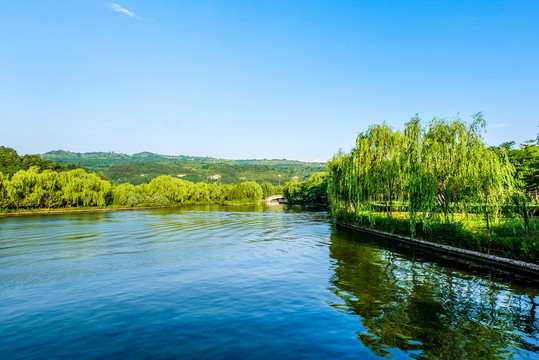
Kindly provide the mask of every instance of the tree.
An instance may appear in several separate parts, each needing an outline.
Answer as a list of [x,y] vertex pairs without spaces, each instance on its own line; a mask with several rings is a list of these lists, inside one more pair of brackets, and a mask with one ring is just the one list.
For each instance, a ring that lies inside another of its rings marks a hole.
[[131,194],[135,194],[135,186],[129,183],[122,183],[115,188],[114,193],[114,203],[121,205],[126,205],[128,204],[128,200]]
[[38,186],[38,168],[34,166],[26,170],[20,170],[13,175],[8,187],[8,196],[16,208],[24,207],[28,208],[39,207],[40,205],[43,192]]
[[169,202],[174,203],[182,203],[188,201],[193,194],[194,184],[188,181],[175,178],[168,176],[164,175],[156,178],[152,180],[149,184],[149,190],[151,195],[158,193],[163,196],[167,198]]
[[76,169],[69,171],[60,173],[59,180],[61,188],[61,197],[66,205],[82,206],[104,206],[111,202],[113,198],[112,185],[109,181],[101,179],[96,173],[88,173],[82,169]]
[[[521,146],[517,149],[513,149],[512,146],[508,147],[505,142],[498,147],[492,149],[501,155],[505,151],[510,163],[515,167],[515,186],[522,191],[531,191],[539,188],[539,144],[534,140],[529,140],[519,145]],[[514,142],[510,142],[509,144],[514,144]]]
[[[443,214],[443,220],[447,223],[453,221],[455,212],[477,202],[483,204],[487,232],[489,228],[489,215],[493,208],[499,209],[499,203],[513,185],[513,168],[509,162],[504,149],[495,151],[484,144],[482,136],[486,123],[481,113],[476,113],[469,125],[458,118],[449,120],[434,118],[422,129],[420,118],[416,114],[405,126],[404,133],[394,131],[385,124],[372,126],[357,136],[355,147],[347,155],[340,152],[328,163],[328,192],[332,212],[336,218],[354,213],[356,218],[366,216],[371,226],[375,225],[375,214],[381,210],[380,201],[388,218],[391,218],[393,201],[398,200],[403,204],[408,203],[410,233],[414,235],[420,214],[424,232],[428,230],[430,222],[437,222],[438,214]],[[302,189],[290,186],[287,193],[295,197]]]
[[9,203],[8,198],[8,190],[9,182],[6,176],[1,172],[0,173],[0,210],[1,208],[5,208],[7,207]]
[[59,206],[61,203],[61,191],[58,173],[54,171],[50,170],[44,170],[39,176],[38,181],[38,185],[41,190],[42,194],[42,205],[48,208]]
[[261,185],[261,186],[263,193],[263,197],[266,198],[268,197],[276,194],[275,192],[275,188],[271,183],[267,182],[263,182]]
[[18,166],[21,161],[19,156],[15,150],[11,148],[0,146],[0,167],[6,168],[9,167],[14,167]]
[[263,191],[261,186],[255,182],[253,181],[247,181],[249,182],[244,182],[239,185],[238,185],[241,189],[245,197],[246,198],[253,201],[257,201],[262,199],[263,197]]

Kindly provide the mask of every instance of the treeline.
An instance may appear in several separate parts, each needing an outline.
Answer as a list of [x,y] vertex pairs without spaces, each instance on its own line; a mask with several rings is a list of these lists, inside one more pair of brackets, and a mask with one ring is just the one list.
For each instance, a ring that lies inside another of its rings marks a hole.
[[326,205],[328,204],[327,191],[327,173],[323,172],[314,173],[307,181],[300,182],[292,181],[286,183],[283,190],[283,194],[287,200],[288,203],[293,204],[305,204]]
[[328,193],[332,214],[336,219],[403,234],[422,237],[441,242],[482,251],[532,259],[537,259],[539,223],[534,219],[529,220],[532,206],[530,197],[515,186],[514,169],[504,148],[493,149],[486,146],[481,137],[487,123],[479,112],[469,125],[458,118],[450,120],[435,118],[423,127],[419,117],[415,116],[406,124],[403,132],[393,130],[385,124],[373,126],[358,135],[355,146],[348,155],[340,152],[328,164]]
[[54,150],[40,155],[41,158],[51,160],[61,164],[78,164],[94,171],[104,170],[114,165],[131,163],[154,162],[175,162],[180,161],[205,163],[214,161],[219,159],[204,157],[196,157],[180,155],[176,156],[162,155],[149,152],[143,152],[131,155],[112,152],[93,152],[81,153],[62,150]]
[[114,165],[107,169],[103,170],[103,174],[114,182],[119,183],[128,182],[135,185],[146,183],[159,176],[164,175],[168,175],[193,182],[202,182],[222,184],[237,184],[247,181],[254,181],[259,183],[268,182],[274,185],[283,184],[293,179],[304,180],[308,178],[315,172],[326,168],[316,165],[312,166],[308,165],[282,166],[278,168],[267,165],[242,164],[234,165],[223,163],[209,164],[193,162],[146,162],[142,163],[130,163]]
[[259,184],[251,181],[235,184],[225,184],[221,185],[204,183],[194,183],[184,180],[168,176],[160,176],[154,179],[148,184],[134,185],[125,183],[115,186],[108,180],[101,177],[95,173],[90,173],[82,169],[69,170],[60,172],[46,169],[42,171],[35,165],[26,170],[19,170],[10,178],[0,172],[0,209],[19,209],[81,207],[136,206],[172,205],[198,203],[223,203],[232,202],[249,203],[256,202],[262,198],[282,192],[282,188],[268,183]]
[[111,183],[94,173],[89,173],[82,169],[78,169],[59,172],[47,169],[42,171],[35,165],[26,170],[19,170],[10,179],[0,172],[0,208],[22,209],[26,209],[43,207],[50,208],[68,206],[105,206],[112,203],[113,195],[113,188]]
[[61,165],[51,160],[44,160],[38,155],[29,155],[19,156],[16,150],[8,147],[0,146],[0,172],[4,174],[4,176],[10,177],[20,170],[26,170],[33,166],[36,166],[43,170],[64,171],[80,167],[74,164]]
[[63,164],[77,164],[92,169],[96,168],[103,169],[119,164],[130,163],[155,162],[179,162],[212,164],[219,163],[223,163],[231,165],[266,165],[277,168],[282,166],[286,167],[295,166],[311,165],[320,167],[325,165],[317,163],[307,163],[295,160],[277,159],[245,159],[239,160],[215,158],[211,157],[203,157],[180,155],[164,155],[148,152],[143,152],[131,155],[112,152],[95,152],[81,153],[62,150],[54,150],[41,155],[42,158],[54,161]]
[[259,160],[231,160],[206,157],[178,156],[161,155],[148,152],[130,155],[107,152],[77,153],[66,151],[58,150],[42,154],[41,158],[55,161],[62,164],[76,164],[92,171],[100,172],[117,184],[128,182],[134,185],[148,183],[153,179],[162,175],[169,175],[193,182],[201,182],[225,184],[238,184],[245,181],[268,182],[274,185],[279,185],[292,180],[307,180],[313,173],[325,170],[325,164],[276,159],[272,160],[263,159]]
[[528,140],[521,144],[519,148],[514,148],[515,142],[513,141],[504,143],[499,146],[492,149],[500,153],[506,152],[509,161],[515,166],[515,172],[514,176],[515,180],[515,186],[524,191],[532,191],[539,190],[539,137],[535,140]]

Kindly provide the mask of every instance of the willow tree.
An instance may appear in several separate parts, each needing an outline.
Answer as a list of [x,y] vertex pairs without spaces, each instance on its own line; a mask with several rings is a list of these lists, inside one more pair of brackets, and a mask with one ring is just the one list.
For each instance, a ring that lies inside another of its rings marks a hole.
[[30,208],[39,206],[41,202],[42,193],[39,189],[38,184],[38,180],[39,168],[34,166],[26,170],[19,170],[14,174],[8,184],[7,191],[8,196],[12,204],[17,208],[23,207]]
[[371,187],[371,195],[380,195],[380,199],[384,202],[387,216],[391,217],[393,200],[398,190],[402,188],[402,160],[404,139],[401,132],[397,131],[395,132],[384,123],[380,125],[371,126],[368,131],[362,145],[368,146],[357,150],[369,152],[367,159],[371,161],[364,164],[366,173],[370,173]]
[[242,191],[242,192],[245,196],[245,198],[251,200],[255,201],[260,200],[263,198],[263,191],[261,186],[257,183],[253,181],[249,181],[239,184],[238,186]]
[[457,118],[449,122],[443,119],[435,118],[429,123],[423,136],[422,153],[423,151],[422,163],[433,177],[436,181],[437,191],[437,199],[443,213],[446,221],[449,221],[449,216],[453,211],[452,206],[459,202],[466,193],[470,181],[474,181],[469,177],[469,166],[475,163],[469,155],[468,141],[471,135],[466,124]]
[[156,192],[167,198],[169,202],[176,203],[182,203],[188,201],[192,195],[194,191],[194,184],[188,181],[179,179],[166,175],[162,175],[152,180],[149,184],[149,191],[153,196]]
[[333,214],[335,214],[339,212],[345,202],[345,194],[347,194],[347,189],[343,181],[344,177],[344,171],[343,164],[345,156],[340,149],[339,152],[327,163],[328,183],[328,197],[330,200],[330,207]]
[[274,185],[268,182],[263,182],[261,185],[263,193],[263,197],[266,198],[268,197],[276,194]]
[[76,169],[70,171],[59,173],[59,181],[61,189],[61,198],[66,205],[85,206],[103,206],[112,201],[112,185],[109,181],[101,179],[96,173],[88,173],[82,169]]
[[497,204],[496,208],[499,209],[499,203],[513,190],[514,184],[514,179],[513,175],[515,170],[509,161],[506,151],[497,152],[487,147],[483,141],[482,132],[486,128],[486,123],[481,113],[473,115],[473,121],[469,127],[469,134],[467,147],[468,163],[466,167],[469,181],[471,193],[475,195],[477,201],[483,202],[483,208],[487,233],[490,233],[489,214],[489,205],[491,202]]
[[353,165],[353,156],[344,154],[341,150],[327,163],[328,182],[327,189],[330,206],[333,214],[340,214],[344,212],[353,211],[357,213],[365,202],[365,196],[360,195],[361,193],[358,182],[359,178],[356,169]]
[[9,182],[7,176],[5,176],[1,171],[0,174],[0,209],[3,208],[7,207],[9,202],[8,199],[7,191]]
[[436,179],[426,166],[424,145],[423,141],[424,131],[421,126],[421,120],[416,113],[405,126],[404,137],[405,139],[403,157],[403,168],[404,186],[408,202],[408,206],[410,229],[411,236],[415,235],[418,218],[418,214],[421,214],[421,220],[424,230],[426,229],[429,216],[436,206],[436,196],[437,192]]
[[499,210],[500,201],[511,191],[513,182],[513,167],[509,162],[506,157],[500,158],[497,154],[483,146],[475,151],[480,160],[474,168],[478,171],[476,179],[478,192],[483,199],[483,205],[487,232],[490,233],[489,222],[489,204],[492,200],[496,205],[496,209]]
[[[209,184],[201,182],[195,184],[192,195],[191,200],[197,202],[208,202],[213,199],[212,198],[212,186]],[[210,184],[214,186],[216,185],[214,184]]]
[[115,187],[114,192],[114,202],[115,204],[126,205],[128,204],[128,200],[130,195],[135,193],[135,185],[128,183],[122,183]]
[[42,197],[41,201],[43,206],[49,208],[61,205],[61,190],[58,172],[50,170],[46,170],[39,174],[38,181],[38,185],[42,191]]
[[433,118],[424,129],[417,114],[406,123],[404,133],[394,131],[385,124],[370,126],[368,130],[359,134],[356,140],[356,144],[349,154],[338,153],[328,164],[328,192],[332,209],[337,215],[342,212],[366,213],[372,225],[374,216],[379,209],[376,202],[382,199],[388,218],[392,213],[392,201],[397,198],[408,205],[410,232],[414,234],[420,216],[425,231],[429,223],[440,218],[448,222],[454,220],[454,214],[457,208],[462,209],[473,203],[484,203],[484,209],[487,232],[489,228],[489,203],[493,200],[498,201],[512,185],[512,168],[504,154],[499,155],[484,144],[482,134],[485,128],[485,121],[480,113],[474,115],[471,123],[467,124],[459,118],[449,120]]
[[[504,153],[500,155],[488,148],[483,141],[482,133],[486,127],[486,123],[481,113],[476,113],[473,117],[473,121],[468,125],[458,118],[449,123],[438,120],[430,125],[428,135],[429,147],[427,153],[431,155],[430,160],[434,160],[442,166],[435,166],[434,174],[437,181],[438,195],[443,205],[444,213],[447,219],[450,204],[482,202],[484,211],[487,232],[489,232],[489,203],[492,199],[500,200],[504,193],[512,188],[514,170]],[[440,143],[442,144],[440,152]]]
[[370,212],[374,211],[375,202],[379,200],[384,203],[387,216],[391,218],[393,202],[402,187],[402,167],[403,139],[402,132],[394,131],[385,124],[379,125],[373,125],[365,132],[360,133],[357,138],[355,147],[348,156],[344,156],[339,160],[333,161],[329,167],[335,166],[339,161],[341,183],[343,180],[348,191],[347,198],[351,201],[356,212],[366,210]]

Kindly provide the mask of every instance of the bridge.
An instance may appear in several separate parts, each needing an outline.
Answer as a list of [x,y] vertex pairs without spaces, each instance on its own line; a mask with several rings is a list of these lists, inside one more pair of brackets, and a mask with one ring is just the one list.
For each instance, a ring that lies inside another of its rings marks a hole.
[[278,195],[276,195],[270,196],[266,198],[265,199],[266,204],[273,205],[279,204],[284,202],[285,200],[285,199],[284,195],[280,194]]

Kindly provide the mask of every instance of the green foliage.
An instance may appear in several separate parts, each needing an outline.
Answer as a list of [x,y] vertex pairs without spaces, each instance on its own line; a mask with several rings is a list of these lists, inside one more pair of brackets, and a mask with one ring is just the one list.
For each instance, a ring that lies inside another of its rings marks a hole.
[[76,166],[63,166],[50,160],[42,160],[39,155],[29,155],[19,156],[15,150],[11,148],[0,146],[0,172],[3,172],[4,177],[11,178],[18,170],[27,170],[32,167],[36,167],[42,170],[64,171],[78,167]]
[[103,170],[104,175],[117,183],[127,182],[137,185],[143,183],[148,183],[155,178],[162,175],[167,175],[194,182],[202,182],[220,184],[228,183],[231,184],[237,184],[247,181],[254,181],[258,183],[267,182],[275,186],[279,184],[279,179],[278,175],[281,175],[281,181],[289,181],[292,177],[297,176],[302,179],[307,178],[315,171],[319,171],[321,167],[317,165],[313,166],[305,164],[290,167],[286,166],[282,166],[276,167],[267,165],[247,164],[235,164],[221,163],[209,164],[193,162],[185,162],[177,161],[168,163],[162,162],[130,163],[114,165],[107,169]]
[[22,160],[14,149],[9,148],[2,146],[0,146],[0,167],[4,168],[11,167],[15,167],[19,165],[22,161]]
[[252,201],[257,201],[263,199],[263,192],[262,187],[255,182],[245,182],[238,185],[232,186],[230,190],[227,195],[226,199],[230,201],[238,200],[242,200],[246,199]]
[[[385,124],[372,126],[365,132],[359,134],[355,146],[349,154],[338,153],[328,164],[328,194],[332,212],[335,217],[393,232],[424,237],[441,242],[443,238],[450,238],[457,243],[466,243],[467,247],[489,251],[493,248],[522,252],[534,259],[537,248],[534,242],[521,237],[518,247],[508,240],[504,248],[504,241],[493,233],[495,227],[498,232],[502,213],[509,211],[511,217],[522,206],[508,200],[514,191],[514,168],[509,159],[507,151],[511,144],[495,149],[488,148],[483,142],[482,133],[486,124],[481,114],[474,114],[471,124],[467,124],[459,118],[449,120],[434,118],[424,129],[417,114],[405,126],[404,132],[394,131]],[[469,215],[474,218],[474,223],[482,218],[483,224],[466,227],[458,222]],[[291,193],[299,191],[295,184],[289,188]],[[528,221],[523,214],[521,218],[524,223]]]
[[247,181],[249,182],[244,182],[238,185],[241,189],[247,199],[255,201],[261,200],[263,198],[263,194],[262,187],[258,184],[257,183],[252,181]]
[[[258,183],[267,182],[275,186],[279,184],[279,175],[281,175],[281,181],[286,182],[297,176],[301,180],[306,179],[313,173],[324,169],[324,164],[285,160],[231,160],[201,157],[157,155],[149,152],[130,155],[103,152],[87,153],[75,153],[59,150],[41,155],[43,159],[48,159],[64,164],[76,164],[87,168],[93,171],[102,171],[105,176],[117,183],[129,182],[135,185],[146,183],[162,175],[167,175],[194,182],[202,182],[222,184],[226,183],[237,184],[247,181],[254,181]],[[219,177],[212,178],[215,174]]]
[[539,145],[538,140],[529,140],[520,145],[520,149],[512,149],[516,142],[507,142],[502,144],[493,150],[499,153],[506,153],[509,160],[516,170],[515,177],[517,187],[523,191],[539,190]]
[[[27,170],[18,170],[10,180],[0,172],[0,207],[6,209],[28,209],[44,207],[49,208],[80,206],[88,207],[95,206],[103,207],[108,205],[125,206],[145,206],[177,204],[208,203],[223,202],[227,200],[251,203],[263,198],[263,188],[254,181],[240,183],[236,185],[205,183],[201,182],[195,183],[182,179],[165,175],[159,176],[151,180],[149,184],[144,183],[137,185],[123,183],[115,187],[107,180],[95,173],[89,173],[82,169],[78,169],[61,172],[48,170],[42,171],[35,165]],[[264,188],[274,191],[275,187],[267,182]]]
[[76,169],[59,173],[51,170],[40,171],[36,165],[26,170],[20,170],[14,174],[10,180],[3,178],[0,190],[0,202],[3,208],[29,208],[71,206],[104,206],[112,202],[112,186],[109,181],[103,179],[94,173],[88,173],[82,169]]
[[261,185],[261,186],[263,193],[263,198],[266,198],[270,196],[278,194],[275,191],[275,186],[268,182],[263,182]]
[[69,171],[60,174],[61,198],[66,205],[79,206],[104,206],[112,200],[112,185],[109,181],[103,180],[95,173],[88,173],[82,169],[77,169]]
[[[165,175],[155,178],[148,184],[133,185],[126,182],[115,187],[109,181],[101,178],[99,174],[89,173],[82,169],[59,172],[49,170],[41,171],[36,165],[26,170],[20,170],[15,173],[10,180],[0,172],[0,208],[5,209],[18,209],[74,207],[104,207],[108,205],[123,206],[143,206],[187,204],[200,203],[222,203],[228,200],[245,203],[252,203],[262,199],[263,195],[263,188],[255,182],[245,182],[237,185],[221,184],[196,183]],[[270,184],[269,189],[276,189]]]
[[0,173],[0,209],[3,208],[7,207],[8,203],[8,188],[9,182],[6,176],[1,172]]
[[319,172],[313,174],[307,181],[299,182],[292,181],[286,183],[283,190],[283,194],[289,203],[298,204],[327,204],[327,173],[323,172]]

